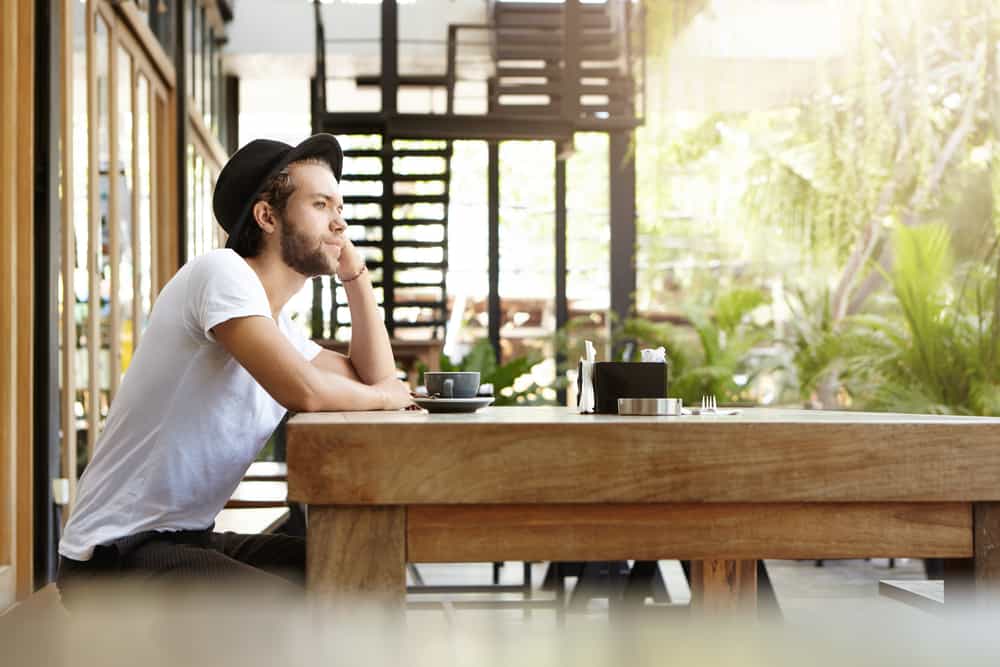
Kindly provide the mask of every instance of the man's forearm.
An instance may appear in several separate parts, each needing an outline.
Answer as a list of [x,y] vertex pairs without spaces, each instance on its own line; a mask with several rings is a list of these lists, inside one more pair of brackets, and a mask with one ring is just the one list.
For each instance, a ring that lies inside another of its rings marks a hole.
[[388,334],[376,303],[369,272],[365,271],[360,277],[345,284],[351,318],[351,341],[348,355],[352,365],[363,382],[370,385],[395,375],[395,364]]
[[311,368],[308,396],[304,396],[301,404],[287,407],[296,411],[304,412],[327,411],[358,411],[386,409],[386,394],[380,387],[373,386],[318,368]]

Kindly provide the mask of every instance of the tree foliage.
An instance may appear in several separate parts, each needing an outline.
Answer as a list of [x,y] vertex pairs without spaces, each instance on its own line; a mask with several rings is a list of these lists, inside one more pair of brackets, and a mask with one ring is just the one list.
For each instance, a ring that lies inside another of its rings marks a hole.
[[[657,204],[641,209],[648,239],[712,232],[715,242],[694,242],[666,252],[672,267],[685,265],[684,252],[699,254],[685,263],[702,269],[707,281],[723,285],[783,284],[791,294],[784,323],[791,370],[805,397],[818,395],[825,408],[846,404],[881,409],[995,414],[999,400],[996,393],[997,279],[995,250],[984,262],[982,248],[995,247],[1000,220],[1000,11],[993,0],[960,0],[952,4],[925,0],[876,0],[853,4],[860,9],[858,37],[837,60],[817,61],[816,87],[809,97],[781,110],[705,115],[679,132],[667,114],[654,115],[647,135],[658,140],[645,154]],[[699,177],[714,195],[709,216],[693,217],[670,199],[672,180],[688,190]],[[734,184],[732,162],[750,158]],[[745,239],[741,250],[725,244],[732,237]],[[687,280],[688,294],[704,285]],[[698,319],[692,317],[693,331],[700,336]],[[788,262],[789,249],[802,260]],[[648,259],[658,251],[643,248]],[[737,197],[737,208],[725,201]]]
[[887,279],[893,298],[884,311],[849,316],[837,330],[824,331],[811,348],[810,371],[802,380],[805,387],[813,385],[835,364],[853,405],[864,409],[951,414],[1000,414],[1000,330],[997,306],[997,247],[993,245],[985,262],[968,262],[956,271],[950,233],[943,224],[931,224],[913,228],[897,227],[892,238],[896,261]]

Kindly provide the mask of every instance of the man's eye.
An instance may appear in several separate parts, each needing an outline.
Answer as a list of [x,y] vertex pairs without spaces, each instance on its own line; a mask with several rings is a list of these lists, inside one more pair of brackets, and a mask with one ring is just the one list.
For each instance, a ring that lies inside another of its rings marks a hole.
[[318,208],[325,208],[326,206],[325,202],[318,202],[314,205]]

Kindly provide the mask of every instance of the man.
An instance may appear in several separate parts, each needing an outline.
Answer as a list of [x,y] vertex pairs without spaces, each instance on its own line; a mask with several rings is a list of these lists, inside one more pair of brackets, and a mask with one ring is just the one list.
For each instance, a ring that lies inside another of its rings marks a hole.
[[[299,588],[304,580],[305,544],[300,537],[212,533],[213,521],[286,411],[389,410],[411,406],[408,387],[396,379],[394,360],[363,258],[346,236],[339,187],[344,154],[333,135],[318,134],[295,146],[259,139],[237,151],[220,173],[213,198],[215,216],[230,236],[226,247],[190,260],[164,287],[109,413],[107,423],[79,485],[77,501],[59,546],[61,559],[58,583],[65,604],[72,609],[79,593],[112,574],[138,583],[252,580],[257,587]],[[348,296],[353,335],[348,356],[323,349],[297,332],[282,309],[311,276],[336,274]]]

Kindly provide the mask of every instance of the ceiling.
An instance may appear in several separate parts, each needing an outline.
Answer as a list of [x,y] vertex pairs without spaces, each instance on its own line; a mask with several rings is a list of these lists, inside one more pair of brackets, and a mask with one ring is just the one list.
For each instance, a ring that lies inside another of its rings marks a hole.
[[[663,89],[649,92],[649,104],[672,109],[709,110],[736,110],[770,108],[807,95],[816,84],[817,61],[824,60],[831,68],[856,43],[858,19],[864,0],[711,0],[680,36],[670,54],[669,62],[649,62],[650,72],[665,73]],[[300,82],[311,77],[314,69],[314,8],[310,0],[242,0],[236,5],[226,50],[227,69],[241,77],[282,82],[307,96],[307,89]],[[448,23],[485,23],[487,0],[401,0],[399,5],[400,73],[444,73]],[[327,70],[330,76],[350,81],[357,75],[379,73],[380,6],[379,2],[334,0],[321,6],[328,41]],[[467,71],[488,58],[487,48],[469,41],[459,50]],[[288,101],[271,92],[270,103],[280,106]]]

